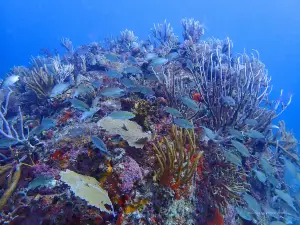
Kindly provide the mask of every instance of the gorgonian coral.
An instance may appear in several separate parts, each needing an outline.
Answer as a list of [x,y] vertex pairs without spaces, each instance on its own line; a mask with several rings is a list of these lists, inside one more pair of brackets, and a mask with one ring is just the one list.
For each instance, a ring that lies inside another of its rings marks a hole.
[[229,203],[236,204],[241,201],[240,198],[240,193],[248,191],[250,186],[247,182],[247,174],[237,167],[231,163],[227,162],[222,151],[213,143],[209,143],[208,145],[202,145],[201,148],[204,151],[203,156],[202,172],[203,170],[202,176],[197,178],[197,182],[198,194],[199,198],[203,200],[208,206],[215,207],[219,208],[222,212],[226,211],[226,208]]
[[170,141],[165,137],[163,137],[163,142],[153,145],[159,164],[159,169],[156,173],[156,179],[162,184],[170,187],[174,189],[186,184],[191,181],[195,173],[199,160],[202,156],[203,152],[198,149],[197,144],[196,138],[194,130],[181,129],[183,128],[178,129],[174,124],[171,131]]

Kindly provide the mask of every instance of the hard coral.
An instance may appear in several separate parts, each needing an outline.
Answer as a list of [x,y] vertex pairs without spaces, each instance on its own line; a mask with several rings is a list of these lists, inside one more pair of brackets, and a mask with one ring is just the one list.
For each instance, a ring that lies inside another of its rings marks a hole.
[[142,180],[143,176],[142,170],[138,164],[135,160],[128,156],[126,156],[123,161],[115,166],[116,171],[118,174],[119,182],[119,186],[120,190],[124,193],[129,193],[133,188],[135,183]]

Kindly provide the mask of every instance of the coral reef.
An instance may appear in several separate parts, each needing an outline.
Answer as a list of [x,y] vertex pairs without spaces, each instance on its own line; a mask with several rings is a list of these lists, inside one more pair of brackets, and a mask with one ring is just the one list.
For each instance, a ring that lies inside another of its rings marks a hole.
[[75,47],[67,37],[60,42],[65,51],[63,56],[43,48],[43,56],[33,57],[29,67],[14,67],[3,80],[0,91],[0,224],[66,224],[167,225],[182,224],[195,225],[226,224],[299,224],[300,211],[298,142],[291,131],[286,130],[284,121],[274,124],[292,102],[292,95],[285,99],[281,91],[279,100],[271,100],[271,79],[256,50],[251,53],[235,54],[231,39],[220,40],[213,38],[204,38],[204,27],[199,21],[192,19],[182,19],[183,42],[177,37],[170,24],[165,21],[153,26],[149,40],[140,40],[133,31],[126,29],[121,32],[119,37],[108,37],[103,44],[97,43]]

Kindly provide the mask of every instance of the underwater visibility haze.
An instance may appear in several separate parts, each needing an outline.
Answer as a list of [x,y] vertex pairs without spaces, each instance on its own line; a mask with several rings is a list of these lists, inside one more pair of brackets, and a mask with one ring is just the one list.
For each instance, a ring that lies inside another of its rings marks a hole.
[[176,4],[172,1],[113,1],[109,2],[91,1],[23,1],[14,0],[1,4],[1,51],[0,124],[0,224],[26,224],[155,225],[269,225],[300,224],[300,163],[297,138],[300,133],[297,114],[300,101],[297,92],[299,82],[300,54],[298,50],[300,37],[300,15],[297,15],[300,4],[295,1],[253,1],[249,2],[231,1],[187,1]]

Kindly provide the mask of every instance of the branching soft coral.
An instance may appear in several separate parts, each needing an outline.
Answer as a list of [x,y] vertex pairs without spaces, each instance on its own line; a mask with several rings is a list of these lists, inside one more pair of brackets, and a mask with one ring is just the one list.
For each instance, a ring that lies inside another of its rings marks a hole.
[[[12,171],[7,182],[7,184],[8,188],[6,189],[4,193],[0,199],[0,210],[2,210],[5,205],[12,194],[15,190],[19,182],[21,175],[21,166],[22,165],[18,164],[14,167],[14,174],[13,171]],[[7,164],[7,165],[0,167],[0,175],[2,175],[6,173],[7,171],[12,170],[13,166],[11,164]]]
[[268,143],[269,144],[275,146],[277,151],[279,150],[283,152],[283,153],[294,161],[300,166],[300,163],[299,158],[296,151],[298,142],[297,141],[293,134],[290,132],[286,131],[286,129],[284,121],[279,121],[279,128],[277,132],[276,132],[274,136],[273,134]]
[[52,76],[47,72],[46,68],[40,68],[39,70],[35,69],[32,72],[31,70],[31,74],[25,77],[24,76],[24,81],[27,86],[34,91],[39,99],[42,99],[47,98],[50,92],[54,86],[54,81],[53,76]]
[[194,130],[181,129],[183,128],[178,129],[175,125],[173,125],[171,134],[172,142],[165,137],[163,137],[163,143],[158,143],[153,145],[159,164],[159,169],[156,173],[156,177],[162,185],[168,186],[174,189],[190,182],[194,175],[200,158],[204,152],[197,150],[196,139]]
[[246,181],[247,175],[242,171],[232,164],[226,162],[225,158],[222,152],[218,147],[212,144],[205,147],[201,146],[204,152],[204,162],[203,169],[204,171],[202,179],[197,181],[198,192],[198,196],[202,199],[206,199],[207,203],[213,207],[225,212],[228,204],[231,203],[235,203],[239,201],[239,193],[242,193],[248,191],[249,185]]

